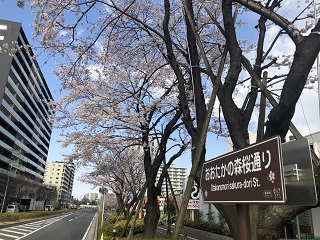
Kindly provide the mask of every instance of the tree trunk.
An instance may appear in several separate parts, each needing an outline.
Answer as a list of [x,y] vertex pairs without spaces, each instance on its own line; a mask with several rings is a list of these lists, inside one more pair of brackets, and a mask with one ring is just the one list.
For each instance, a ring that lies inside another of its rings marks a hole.
[[154,187],[154,183],[149,183],[148,186],[148,191],[147,195],[148,199],[146,205],[146,215],[144,219],[144,224],[145,230],[144,228],[143,238],[146,239],[151,239],[155,237],[157,226],[160,216],[160,212],[158,203],[157,198],[158,194],[157,193],[158,191],[156,187]]

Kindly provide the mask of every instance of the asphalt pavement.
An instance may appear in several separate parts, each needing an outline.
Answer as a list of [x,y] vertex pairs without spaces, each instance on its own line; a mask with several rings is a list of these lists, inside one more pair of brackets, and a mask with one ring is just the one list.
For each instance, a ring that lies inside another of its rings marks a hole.
[[91,210],[82,210],[84,211],[79,211],[68,214],[60,215],[53,217],[27,221],[23,222],[15,223],[4,225],[0,227],[0,240],[17,240],[21,239],[26,240],[44,240],[42,239],[51,240],[63,239],[68,240],[97,240],[97,224],[98,212]]
[[83,240],[97,240],[97,236],[98,222],[98,212],[97,212],[94,217],[90,224],[88,230],[87,228],[87,232],[86,232],[84,237]]
[[[215,234],[208,232],[192,228],[186,227],[184,227],[186,232],[187,238],[187,239],[194,240],[213,240],[211,239],[220,240],[232,240],[232,238]],[[98,240],[97,231],[99,226],[98,225],[98,220],[99,214],[100,213],[96,212],[92,220],[83,237],[82,240]],[[159,225],[157,229],[158,232],[163,234],[165,237],[166,233],[167,227],[163,225]],[[16,222],[16,224],[12,224],[1,226],[0,225],[0,229],[4,227],[13,226],[17,224]],[[181,239],[183,239],[183,237],[181,234]],[[172,231],[174,227],[175,226],[173,226]]]

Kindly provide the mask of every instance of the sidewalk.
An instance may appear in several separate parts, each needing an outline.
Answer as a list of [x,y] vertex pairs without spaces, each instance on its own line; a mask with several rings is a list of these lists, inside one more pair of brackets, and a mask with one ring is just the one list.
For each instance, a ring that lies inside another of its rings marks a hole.
[[[197,229],[184,226],[185,232],[186,230],[187,239],[190,240],[213,240],[211,239],[218,240],[233,240],[233,238],[205,231]],[[167,228],[167,226],[163,225],[158,225],[157,232],[164,236],[166,236]],[[184,239],[184,237],[182,233],[181,232],[179,239]],[[173,231],[174,226],[171,227],[173,227],[172,230]]]

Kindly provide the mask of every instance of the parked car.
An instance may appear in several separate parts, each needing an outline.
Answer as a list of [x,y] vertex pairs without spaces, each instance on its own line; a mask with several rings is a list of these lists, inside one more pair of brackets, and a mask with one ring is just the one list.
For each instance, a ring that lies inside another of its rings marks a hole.
[[13,204],[9,205],[7,207],[7,212],[19,212],[19,205]]
[[46,205],[45,208],[45,210],[49,211],[53,211],[54,210],[54,206],[52,205]]

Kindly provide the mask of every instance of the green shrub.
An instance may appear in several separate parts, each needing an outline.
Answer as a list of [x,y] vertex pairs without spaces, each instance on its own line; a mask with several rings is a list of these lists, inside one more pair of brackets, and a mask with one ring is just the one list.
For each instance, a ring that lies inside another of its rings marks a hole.
[[184,223],[185,226],[202,230],[218,234],[227,236],[231,236],[230,230],[225,226],[215,222],[209,221],[199,220],[195,221],[189,220],[185,220]]
[[159,219],[159,224],[167,225],[168,221],[168,217],[165,213],[164,215],[161,215]]
[[119,221],[124,220],[125,220],[125,216],[109,216],[107,219],[108,224],[114,224]]
[[75,211],[76,210],[57,210],[53,211],[35,211],[15,213],[4,213],[0,214],[0,222],[3,223],[17,222],[35,219],[49,216],[56,215],[60,215]]
[[[116,236],[120,236],[123,230],[126,223],[126,220],[119,220],[121,221],[117,221],[114,225],[110,224],[107,224],[104,232],[106,236],[112,236],[113,234],[113,229],[117,230],[116,231]],[[144,231],[144,224],[143,219],[138,219],[136,222],[135,227],[133,232],[134,234],[141,233]],[[127,229],[125,233],[126,233],[127,236],[129,232],[133,221],[131,220]]]
[[19,215],[18,213],[2,213],[0,216],[0,222],[13,222],[18,221],[20,216]]

